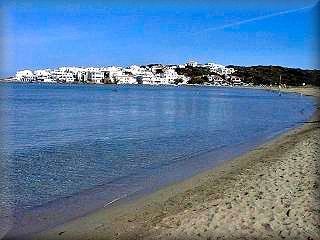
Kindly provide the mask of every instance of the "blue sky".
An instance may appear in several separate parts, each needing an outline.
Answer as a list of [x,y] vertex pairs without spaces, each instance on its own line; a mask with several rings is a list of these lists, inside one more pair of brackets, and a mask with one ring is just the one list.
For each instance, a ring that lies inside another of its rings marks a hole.
[[2,52],[1,75],[11,75],[18,70],[27,69],[52,68],[60,66],[96,66],[141,64],[154,63],[182,63],[191,59],[201,62],[214,62],[223,64],[246,65],[279,65],[304,68],[319,68],[316,61],[318,52],[317,43],[318,37],[316,32],[315,7],[316,1],[309,0],[297,1],[259,1],[259,5],[253,1],[197,1],[159,1],[155,3],[144,1],[79,1],[66,2],[60,1],[8,1],[3,3],[1,7],[2,26],[1,35],[1,46]]

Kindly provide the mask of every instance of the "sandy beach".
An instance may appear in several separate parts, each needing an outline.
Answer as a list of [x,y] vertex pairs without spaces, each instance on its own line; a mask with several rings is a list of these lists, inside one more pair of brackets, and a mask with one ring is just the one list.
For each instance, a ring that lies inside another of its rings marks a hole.
[[[216,168],[203,173],[186,180],[163,188],[156,192],[133,201],[125,202],[116,202],[91,214],[38,234],[34,235],[31,239],[320,239],[320,202],[319,187],[320,161],[318,160],[320,148],[319,107],[313,118],[302,126],[292,130],[269,142],[264,144],[245,154],[230,161],[225,162]],[[320,98],[319,89],[311,88],[290,88],[282,91],[296,92]]]

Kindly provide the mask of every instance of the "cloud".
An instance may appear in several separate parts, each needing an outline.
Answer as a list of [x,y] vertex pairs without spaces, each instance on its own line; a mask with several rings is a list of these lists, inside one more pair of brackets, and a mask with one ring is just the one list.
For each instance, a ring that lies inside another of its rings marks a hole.
[[221,30],[223,29],[241,25],[244,24],[253,22],[270,18],[287,14],[300,11],[314,7],[314,5],[310,5],[300,8],[291,10],[283,11],[266,15],[260,16],[253,18],[243,20],[236,22],[215,27],[209,28],[193,33],[193,35],[197,35],[203,33],[212,31]]

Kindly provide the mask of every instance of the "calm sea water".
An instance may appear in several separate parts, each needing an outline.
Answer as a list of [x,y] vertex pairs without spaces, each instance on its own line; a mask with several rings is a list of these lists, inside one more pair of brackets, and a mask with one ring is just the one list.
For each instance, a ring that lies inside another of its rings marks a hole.
[[[1,204],[14,210],[15,215],[28,210],[38,213],[36,209],[59,209],[68,215],[91,210],[117,198],[182,179],[214,165],[220,161],[241,153],[297,125],[309,118],[315,110],[314,102],[311,98],[293,94],[279,94],[275,92],[249,89],[192,87],[113,86],[36,84],[0,84],[1,116],[1,142],[2,180]],[[71,201],[76,208],[60,208],[63,201]],[[26,221],[20,216],[19,225]]]

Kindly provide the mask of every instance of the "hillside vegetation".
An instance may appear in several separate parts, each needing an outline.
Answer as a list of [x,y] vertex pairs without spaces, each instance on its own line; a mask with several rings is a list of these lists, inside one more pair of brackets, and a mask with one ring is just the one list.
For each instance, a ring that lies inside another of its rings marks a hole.
[[320,70],[305,70],[293,68],[289,68],[278,66],[255,66],[247,67],[235,66],[231,65],[227,67],[231,67],[236,70],[235,75],[242,77],[245,83],[253,83],[256,85],[264,84],[262,85],[271,85],[269,84],[275,85],[279,84],[280,80],[281,75],[281,84],[284,84],[294,86],[300,86],[304,84],[316,86],[320,86]]
[[207,75],[218,75],[215,73],[211,72],[208,68],[202,67],[195,67],[187,66],[184,68],[177,68],[176,71],[179,75],[184,75],[190,78],[190,79],[188,82],[188,84],[202,84],[208,81],[208,79]]

